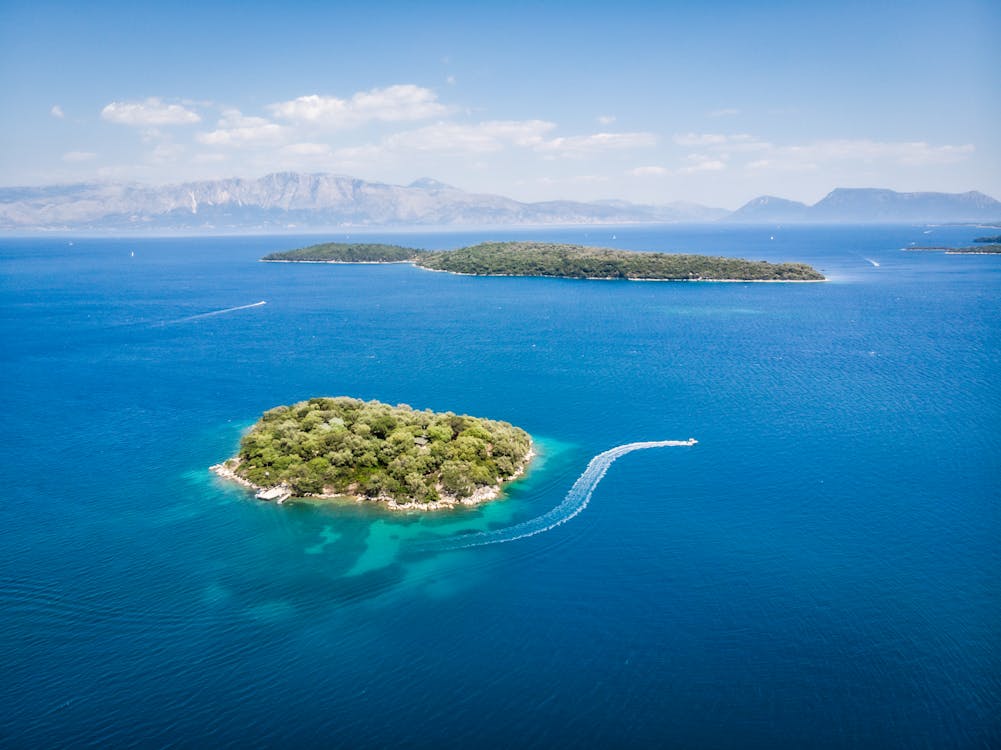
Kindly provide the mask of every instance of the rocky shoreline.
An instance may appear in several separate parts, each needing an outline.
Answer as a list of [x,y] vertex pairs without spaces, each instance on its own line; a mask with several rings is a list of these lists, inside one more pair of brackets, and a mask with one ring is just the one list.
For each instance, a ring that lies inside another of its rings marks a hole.
[[[534,275],[524,274],[480,273],[471,273],[442,269],[430,268],[415,261],[393,261],[392,263],[408,263],[421,270],[432,272],[471,277],[518,278],[540,278],[585,281],[622,281],[651,283],[655,282],[674,283],[817,283],[828,282],[829,278],[813,279],[717,279],[697,277],[675,278],[658,278],[610,276],[606,277],[590,276],[583,277],[579,276]],[[272,262],[290,262],[341,263],[340,261],[268,261]]]
[[[376,503],[394,511],[433,511],[453,509],[459,506],[470,507],[496,499],[501,495],[503,486],[523,476],[537,454],[532,443],[515,473],[502,479],[499,484],[481,487],[474,491],[470,496],[462,498],[447,493],[439,486],[440,501],[425,503],[415,501],[400,503],[394,498],[383,495],[372,497],[347,493],[306,493],[301,496],[279,493],[275,495],[278,505],[291,498],[305,500],[345,500],[359,503]],[[218,476],[253,491],[258,499],[270,500],[266,495],[279,487],[264,487],[253,483],[237,474],[236,470],[239,466],[239,458],[231,458],[224,462],[210,466],[209,470]]]

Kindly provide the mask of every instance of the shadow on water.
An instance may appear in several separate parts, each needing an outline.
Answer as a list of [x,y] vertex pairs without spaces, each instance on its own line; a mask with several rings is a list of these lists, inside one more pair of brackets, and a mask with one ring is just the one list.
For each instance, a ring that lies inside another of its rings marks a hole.
[[[494,557],[468,551],[458,540],[479,540],[550,517],[554,511],[540,512],[540,505],[562,494],[581,464],[574,445],[551,439],[536,439],[538,454],[526,476],[508,487],[503,500],[436,513],[414,511],[392,512],[377,506],[347,502],[291,502],[280,507],[258,501],[247,491],[204,471],[190,471],[183,476],[191,491],[204,497],[206,505],[219,504],[214,512],[245,515],[267,542],[248,549],[248,555],[274,557],[272,563],[235,567],[222,563],[212,581],[206,584],[204,598],[207,608],[241,613],[252,620],[274,624],[294,615],[325,612],[352,603],[376,599],[393,590],[436,598],[450,597],[480,577],[483,567],[491,565]],[[172,524],[199,523],[198,514],[189,518],[171,512]],[[225,432],[235,434],[237,426],[227,424]]]

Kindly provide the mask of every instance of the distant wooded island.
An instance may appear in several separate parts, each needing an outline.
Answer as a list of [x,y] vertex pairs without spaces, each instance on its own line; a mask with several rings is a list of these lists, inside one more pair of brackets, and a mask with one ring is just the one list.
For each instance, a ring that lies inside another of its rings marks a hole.
[[267,262],[387,263],[414,262],[427,251],[397,245],[374,243],[324,243],[293,250],[268,254],[260,260]]
[[946,250],[946,254],[1001,254],[1001,244],[984,244],[975,246],[958,248],[951,248]]
[[775,263],[717,256],[629,251],[569,244],[529,242],[488,242],[449,251],[431,251],[394,245],[354,243],[324,243],[289,251],[272,253],[261,258],[266,262],[387,263],[408,262],[425,269],[480,276],[516,276],[663,281],[824,281],[825,277],[809,265],[801,263]]
[[268,410],[243,438],[237,456],[210,468],[219,475],[256,490],[259,498],[281,502],[290,497],[348,498],[380,501],[393,508],[439,509],[461,504],[474,504],[499,497],[502,485],[522,475],[534,454],[531,438],[525,431],[506,422],[455,414],[416,410],[407,405],[391,405],[345,397],[313,399]]
[[993,236],[984,236],[976,238],[972,241],[975,243],[980,243],[1001,244],[1001,235],[997,235]]
[[[911,252],[941,252],[947,254],[967,254],[980,255],[1001,254],[1001,243],[997,244],[987,244],[962,247],[940,246],[913,246],[901,249]],[[977,242],[981,240],[973,240]]]

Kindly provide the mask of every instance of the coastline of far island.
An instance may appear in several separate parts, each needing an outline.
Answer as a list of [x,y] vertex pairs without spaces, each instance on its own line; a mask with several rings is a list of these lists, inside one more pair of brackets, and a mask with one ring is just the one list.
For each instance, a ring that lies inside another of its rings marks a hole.
[[447,251],[431,251],[395,245],[371,243],[324,243],[288,251],[271,253],[260,259],[264,262],[283,262],[369,264],[409,263],[423,269],[475,276],[514,276],[604,280],[657,281],[826,282],[826,277],[805,263],[775,263],[706,255],[632,251],[569,244],[520,241],[516,242],[489,242]]
[[963,247],[941,246],[912,246],[901,249],[906,252],[939,252],[948,255],[992,255],[1001,254],[1001,243],[990,243],[988,240],[1001,238],[981,238],[973,241],[978,242],[984,241],[986,244]]
[[478,504],[499,498],[505,485],[523,475],[536,454],[529,433],[509,423],[447,412],[418,411],[405,404],[395,406],[341,396],[318,398],[268,410],[243,437],[237,455],[209,468],[215,474],[255,491],[257,498],[282,503],[291,498],[322,501],[337,500],[378,503],[390,509],[431,511]]

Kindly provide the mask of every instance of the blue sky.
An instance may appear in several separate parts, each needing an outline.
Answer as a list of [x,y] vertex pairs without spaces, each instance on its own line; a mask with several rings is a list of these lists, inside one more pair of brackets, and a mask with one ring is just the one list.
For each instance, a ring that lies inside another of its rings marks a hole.
[[530,200],[619,198],[650,203],[686,200],[732,208],[762,193],[814,202],[836,186],[876,186],[904,190],[983,191],[1001,198],[1001,2],[949,2],[901,2],[882,9],[855,2],[555,3],[291,3],[92,3],[0,2],[0,185],[21,185],[101,179],[160,183],[231,176],[254,177],[277,170],[328,171],[402,184],[427,175],[466,189]]

